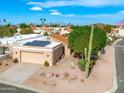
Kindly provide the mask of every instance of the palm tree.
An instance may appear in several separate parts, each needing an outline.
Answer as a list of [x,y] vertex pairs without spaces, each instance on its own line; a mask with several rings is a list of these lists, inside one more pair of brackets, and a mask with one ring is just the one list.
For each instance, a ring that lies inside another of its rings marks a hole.
[[45,18],[41,18],[40,20],[42,24],[42,27],[46,21],[46,19]]
[[3,20],[4,24],[6,21],[5,17]]
[[43,26],[43,18],[40,19],[40,20]]

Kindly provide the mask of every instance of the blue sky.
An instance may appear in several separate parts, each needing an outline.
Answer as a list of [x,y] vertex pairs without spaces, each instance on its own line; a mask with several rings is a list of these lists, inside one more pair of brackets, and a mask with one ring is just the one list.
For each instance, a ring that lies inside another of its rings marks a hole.
[[124,20],[124,1],[122,0],[0,0],[0,19],[6,18],[8,21],[14,24],[21,23],[21,22],[30,23],[40,23],[40,18],[45,18],[47,19],[47,23],[55,22],[56,23],[64,23],[83,24],[87,24],[98,23],[102,23],[113,24],[121,20]]

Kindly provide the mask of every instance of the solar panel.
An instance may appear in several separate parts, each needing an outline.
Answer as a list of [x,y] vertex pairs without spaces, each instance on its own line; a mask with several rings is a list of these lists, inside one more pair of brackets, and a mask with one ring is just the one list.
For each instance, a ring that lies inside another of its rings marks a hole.
[[29,46],[35,46],[44,47],[52,43],[49,41],[43,41],[33,40],[35,41],[25,43],[24,45]]

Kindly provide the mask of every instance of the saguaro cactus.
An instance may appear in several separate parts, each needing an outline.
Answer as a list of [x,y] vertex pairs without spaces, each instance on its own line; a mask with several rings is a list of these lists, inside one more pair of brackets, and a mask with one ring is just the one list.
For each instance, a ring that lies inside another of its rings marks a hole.
[[85,67],[86,71],[86,76],[88,79],[89,74],[89,70],[91,61],[90,60],[92,51],[92,47],[93,37],[94,30],[94,26],[92,26],[91,31],[89,43],[88,54],[88,59],[87,57],[88,62],[86,64],[86,69]]
[[85,48],[84,52],[85,50],[85,60],[87,60],[87,48]]

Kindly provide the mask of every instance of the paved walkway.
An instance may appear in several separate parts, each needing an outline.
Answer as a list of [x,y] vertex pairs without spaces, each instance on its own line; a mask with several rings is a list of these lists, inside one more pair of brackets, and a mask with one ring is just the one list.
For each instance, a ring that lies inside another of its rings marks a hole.
[[116,92],[114,93],[124,93],[124,39],[120,41],[116,44],[115,51],[115,55],[117,66],[117,72],[118,84],[118,88]]
[[27,79],[35,72],[37,71],[37,69],[41,66],[36,64],[22,63],[20,63],[16,65],[5,71],[0,74],[0,80],[1,80],[13,83],[20,84],[22,83]]

